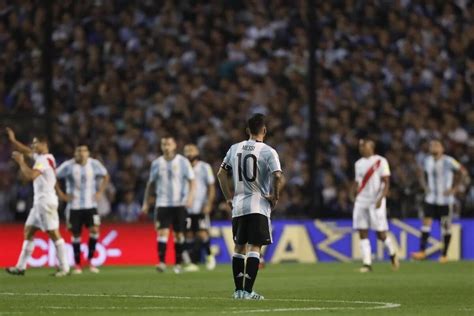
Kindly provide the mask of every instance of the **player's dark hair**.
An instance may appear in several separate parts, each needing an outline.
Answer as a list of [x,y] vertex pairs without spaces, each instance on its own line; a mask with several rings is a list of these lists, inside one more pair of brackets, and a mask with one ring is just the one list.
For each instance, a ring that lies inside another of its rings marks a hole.
[[49,142],[47,136],[43,134],[38,134],[40,135],[35,135],[34,138],[39,142],[44,143],[48,145],[49,145]]
[[252,135],[256,135],[260,133],[262,131],[266,124],[265,123],[265,115],[261,114],[262,113],[257,113],[252,116],[247,122],[247,127]]
[[166,139],[171,139],[175,141],[176,143],[177,141],[177,140],[175,136],[169,133],[165,133],[167,134],[163,134],[163,137],[162,135],[161,140]]
[[82,139],[75,142],[75,148],[82,147],[87,147],[89,150],[89,145],[87,141]]

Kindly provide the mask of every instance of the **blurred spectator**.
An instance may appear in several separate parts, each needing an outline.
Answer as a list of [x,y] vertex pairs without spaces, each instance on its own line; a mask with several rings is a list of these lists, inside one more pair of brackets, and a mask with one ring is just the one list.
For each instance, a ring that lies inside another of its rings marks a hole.
[[120,220],[127,222],[135,222],[139,219],[141,212],[141,205],[134,199],[134,195],[133,191],[127,191],[124,196],[123,201],[118,204],[117,209]]
[[[70,156],[72,144],[76,138],[89,139],[93,155],[102,158],[109,171],[117,192],[112,208],[124,201],[125,193],[133,190],[137,200],[141,200],[150,163],[157,155],[160,136],[168,132],[175,134],[181,144],[192,142],[199,144],[203,158],[217,169],[229,145],[246,137],[243,125],[246,117],[257,111],[269,116],[268,143],[276,148],[281,158],[288,181],[285,191],[286,200],[275,215],[280,217],[349,216],[350,202],[346,191],[353,178],[352,169],[357,157],[357,137],[369,134],[378,141],[378,152],[387,156],[393,169],[391,211],[395,216],[411,216],[417,212],[415,200],[420,196],[410,172],[426,153],[423,146],[429,137],[442,137],[448,154],[460,159],[473,177],[474,75],[474,4],[469,1],[342,1],[320,1],[315,9],[317,16],[317,114],[321,132],[318,136],[318,158],[309,162],[304,149],[308,134],[306,78],[308,49],[306,1],[147,1],[65,1],[54,2],[53,74],[54,99],[48,120],[52,130],[52,149],[58,159]],[[46,106],[42,98],[41,63],[41,43],[45,13],[36,0],[0,1],[0,73],[4,79],[0,85],[0,112],[11,114],[44,114]],[[317,164],[317,193],[308,191],[309,163]],[[317,195],[320,204],[317,210],[308,209],[308,197],[311,193]],[[474,215],[472,197],[468,204],[461,195],[464,214]]]

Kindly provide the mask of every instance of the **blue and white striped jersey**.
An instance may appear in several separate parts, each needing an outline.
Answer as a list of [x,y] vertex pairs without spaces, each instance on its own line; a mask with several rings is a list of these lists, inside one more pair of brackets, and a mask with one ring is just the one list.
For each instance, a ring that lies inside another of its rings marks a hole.
[[195,192],[193,204],[192,208],[188,209],[188,214],[200,214],[203,208],[207,203],[208,191],[208,187],[215,184],[215,178],[211,166],[207,163],[202,161],[198,161],[193,168],[195,176]]
[[436,161],[432,155],[426,157],[424,161],[424,171],[427,178],[427,183],[429,191],[425,198],[426,203],[437,205],[448,205],[454,203],[454,196],[444,194],[447,190],[451,189],[453,185],[454,175],[455,171],[460,170],[461,166],[457,160],[450,156],[444,155]]
[[158,207],[170,207],[185,206],[188,195],[189,189],[188,181],[193,180],[195,176],[193,169],[188,159],[178,153],[172,160],[168,161],[162,156],[159,157],[152,162],[150,171],[149,182],[154,182],[155,186],[156,201],[155,206]]
[[270,217],[271,209],[271,205],[264,196],[270,194],[272,178],[272,174],[277,171],[281,171],[281,166],[277,152],[271,147],[262,142],[258,142],[254,140],[248,140],[232,145],[227,153],[222,164],[222,168],[226,170],[232,169],[232,173],[234,190],[232,217],[237,217],[253,213],[261,214]]
[[107,170],[100,161],[89,157],[87,161],[84,165],[79,164],[73,159],[68,160],[61,164],[57,171],[56,175],[58,179],[64,179],[66,183],[66,193],[73,196],[73,200],[68,203],[68,208],[73,210],[97,208],[97,202],[94,196],[99,187],[99,183],[98,179],[107,175]]

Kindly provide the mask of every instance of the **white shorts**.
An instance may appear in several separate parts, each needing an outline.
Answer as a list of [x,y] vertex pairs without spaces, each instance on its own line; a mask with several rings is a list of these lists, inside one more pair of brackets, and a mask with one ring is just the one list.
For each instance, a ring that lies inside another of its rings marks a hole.
[[31,209],[25,224],[25,226],[33,226],[38,228],[44,231],[49,231],[58,229],[59,227],[58,204],[54,203],[38,203],[35,205],[33,205],[32,209]]
[[388,224],[386,210],[386,201],[387,200],[383,199],[380,208],[376,209],[375,204],[376,203],[372,203],[356,201],[354,206],[353,215],[353,228],[358,230],[361,229],[369,229],[380,232],[381,231],[388,231]]

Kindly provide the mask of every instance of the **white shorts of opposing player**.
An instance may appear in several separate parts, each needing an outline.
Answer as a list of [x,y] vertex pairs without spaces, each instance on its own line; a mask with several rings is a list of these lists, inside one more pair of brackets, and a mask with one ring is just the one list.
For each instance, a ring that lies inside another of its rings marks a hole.
[[58,206],[56,203],[36,203],[31,209],[25,224],[25,226],[33,226],[39,228],[44,231],[50,231],[59,229],[59,225]]
[[369,229],[380,232],[384,231],[388,231],[388,226],[386,206],[386,199],[383,199],[380,207],[376,208],[375,202],[368,201],[364,201],[356,200],[354,207],[353,214],[353,228],[357,230],[362,230]]
[[[50,231],[59,230],[58,204],[54,202],[44,202],[42,203],[38,202],[33,205],[26,221],[25,226],[37,227],[43,231]],[[56,251],[60,270],[54,275],[59,276],[63,276],[68,274],[70,269],[67,258],[64,239],[61,238],[55,241]],[[26,262],[31,255],[34,249],[34,240],[25,240],[20,255],[17,266],[20,270],[26,270]]]

